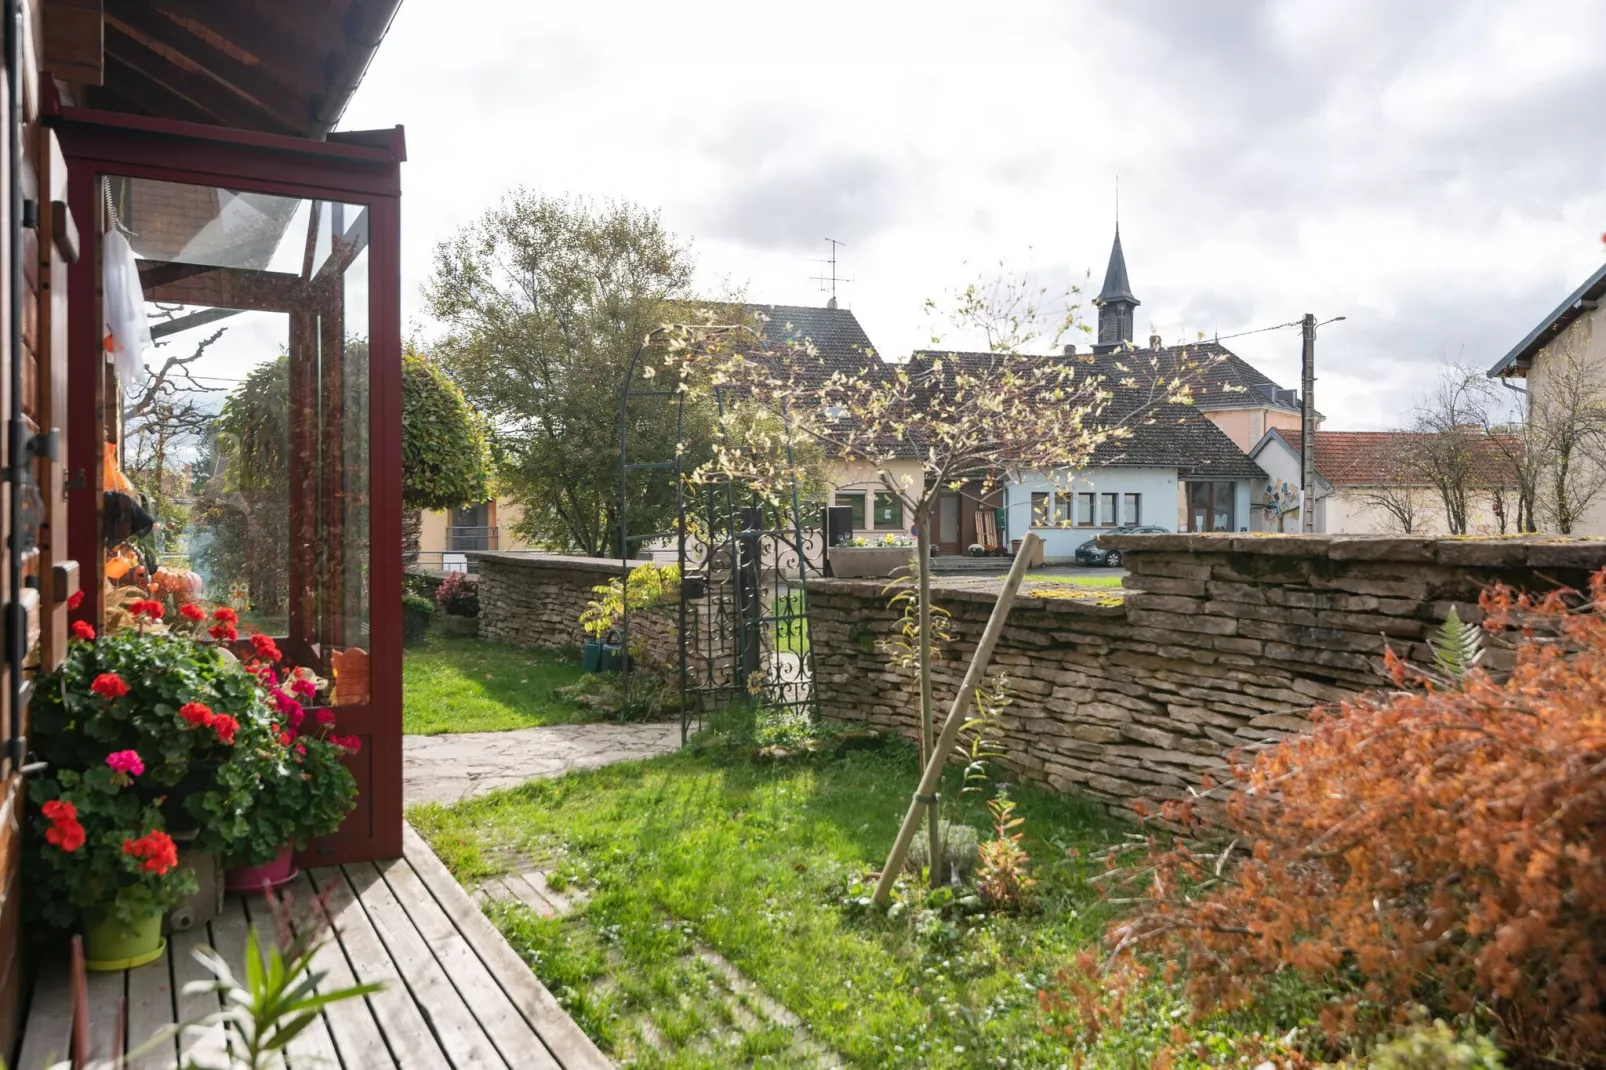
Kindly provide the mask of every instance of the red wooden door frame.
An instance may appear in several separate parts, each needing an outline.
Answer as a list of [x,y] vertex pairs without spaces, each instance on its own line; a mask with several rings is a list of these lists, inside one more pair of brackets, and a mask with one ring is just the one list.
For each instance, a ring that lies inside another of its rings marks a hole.
[[320,142],[80,109],[63,109],[52,118],[69,166],[69,204],[83,231],[83,256],[69,268],[69,379],[75,384],[68,401],[69,548],[82,566],[82,585],[90,595],[80,613],[98,623],[104,560],[99,518],[103,389],[96,177],[102,173],[364,205],[369,208],[369,592],[370,697],[367,706],[335,706],[339,731],[361,737],[364,750],[352,763],[363,793],[357,809],[338,833],[304,852],[304,863],[321,865],[402,855],[401,592],[401,366],[399,240],[400,164],[405,157],[399,126],[388,149]]

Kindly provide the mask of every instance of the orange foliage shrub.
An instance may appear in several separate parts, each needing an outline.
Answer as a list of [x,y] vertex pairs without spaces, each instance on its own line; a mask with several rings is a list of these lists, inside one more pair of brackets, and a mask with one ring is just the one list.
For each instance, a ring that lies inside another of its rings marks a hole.
[[[1315,718],[1312,734],[1283,742],[1237,767],[1225,809],[1212,815],[1249,855],[1240,859],[1180,837],[1151,838],[1146,859],[1116,882],[1143,904],[1110,928],[1116,953],[1153,952],[1183,978],[1200,1012],[1244,1006],[1261,994],[1272,975],[1292,970],[1339,991],[1322,1021],[1330,1037],[1362,1037],[1395,1021],[1413,1001],[1450,1015],[1476,1010],[1495,1019],[1503,1046],[1520,1060],[1606,1066],[1606,649],[1605,570],[1593,579],[1590,606],[1570,610],[1556,594],[1537,602],[1500,589],[1485,594],[1486,630],[1522,633],[1509,678],[1474,670],[1457,689],[1425,688],[1376,694]],[[1186,825],[1198,819],[1187,804],[1168,807],[1167,818]],[[1405,685],[1411,671],[1391,657],[1396,683]]]

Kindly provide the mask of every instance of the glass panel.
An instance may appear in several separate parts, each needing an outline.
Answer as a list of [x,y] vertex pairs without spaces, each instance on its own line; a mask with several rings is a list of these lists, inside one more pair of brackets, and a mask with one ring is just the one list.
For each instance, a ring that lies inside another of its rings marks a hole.
[[1094,526],[1094,494],[1090,492],[1084,492],[1076,494],[1076,525],[1081,526]]
[[1230,482],[1219,482],[1214,484],[1213,521],[1212,531],[1230,532],[1236,530],[1235,515],[1235,485]]
[[865,494],[836,494],[836,503],[839,507],[846,506],[852,508],[852,526],[856,529],[861,529],[865,527]]
[[1131,526],[1140,525],[1142,521],[1141,516],[1141,494],[1124,494],[1124,507],[1121,522],[1126,525]]
[[1100,513],[1098,523],[1105,526],[1113,527],[1118,525],[1117,510],[1117,495],[1113,493],[1104,493],[1100,496],[1099,507]]
[[[335,701],[365,702],[369,617],[369,439],[368,210],[362,206],[109,175],[107,191],[132,253],[139,293],[128,295],[133,307],[142,307],[153,345],[127,359],[117,440],[109,444],[105,475],[107,490],[123,490],[155,518],[154,528],[113,532],[107,574],[115,585],[137,583],[142,559],[158,566],[153,580],[168,600],[196,599],[209,611],[224,604],[238,611],[242,636],[261,631],[275,636],[287,659],[328,675],[348,649],[346,680]],[[108,320],[132,338],[135,331],[111,316],[117,295],[107,291]],[[119,243],[107,241],[105,256],[115,255]]]
[[1033,492],[1031,496],[1031,525],[1037,527],[1044,527],[1049,525],[1049,494],[1042,492]]
[[894,495],[890,493],[876,493],[875,498],[875,528],[902,528],[902,502]]

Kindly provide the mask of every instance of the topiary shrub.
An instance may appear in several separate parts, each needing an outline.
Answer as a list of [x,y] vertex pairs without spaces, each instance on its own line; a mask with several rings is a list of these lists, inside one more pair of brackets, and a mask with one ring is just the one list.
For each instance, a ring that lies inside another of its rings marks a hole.
[[406,509],[447,509],[485,501],[489,493],[487,483],[488,456],[483,422],[469,406],[460,388],[425,356],[409,348],[403,358],[403,504]]
[[[1311,734],[1288,739],[1239,767],[1220,816],[1222,842],[1213,846],[1156,834],[1119,894],[1147,904],[1110,931],[1118,948],[1160,956],[1184,980],[1200,1011],[1250,1006],[1278,976],[1295,975],[1332,992],[1321,1018],[1329,1037],[1352,1053],[1398,1025],[1411,1005],[1448,1019],[1476,1012],[1497,1027],[1496,1039],[1518,1064],[1598,1065],[1606,1043],[1601,991],[1606,972],[1606,619],[1593,608],[1606,604],[1606,570],[1592,578],[1589,606],[1572,610],[1558,593],[1538,601],[1497,588],[1481,598],[1488,633],[1519,633],[1512,672],[1503,678],[1468,663],[1456,687],[1418,686],[1422,677],[1389,654],[1398,690],[1360,698],[1332,714],[1316,713]],[[1198,825],[1192,801],[1167,806],[1164,816],[1186,828]],[[1236,860],[1226,839],[1253,850]]]

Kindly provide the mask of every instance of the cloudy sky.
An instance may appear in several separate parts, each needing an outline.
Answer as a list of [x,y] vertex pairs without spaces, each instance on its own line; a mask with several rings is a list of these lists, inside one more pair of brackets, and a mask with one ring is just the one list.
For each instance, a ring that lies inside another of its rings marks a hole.
[[[843,240],[841,297],[885,354],[903,354],[930,338],[923,305],[1002,259],[1050,280],[1101,281],[1113,228],[1115,175],[1140,341],[1155,329],[1168,341],[1245,331],[1299,318],[1347,316],[1320,334],[1318,402],[1331,428],[1382,428],[1400,420],[1443,359],[1490,365],[1602,262],[1606,198],[1606,4],[1582,3],[1253,2],[1021,3],[514,3],[507,0],[406,0],[343,127],[407,126],[403,268],[407,327],[428,338],[419,295],[434,246],[514,186],[625,199],[660,208],[667,227],[692,240],[710,294],[732,281],[759,302],[824,303],[815,281],[828,237]],[[1298,386],[1298,331],[1276,331],[1236,340],[1230,345],[1283,384]]]

